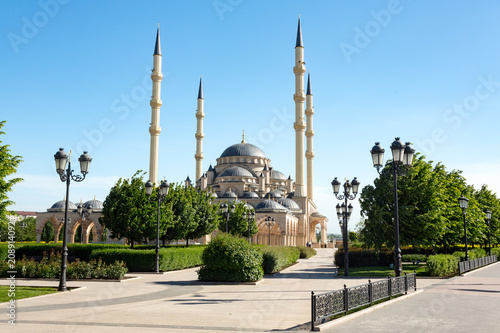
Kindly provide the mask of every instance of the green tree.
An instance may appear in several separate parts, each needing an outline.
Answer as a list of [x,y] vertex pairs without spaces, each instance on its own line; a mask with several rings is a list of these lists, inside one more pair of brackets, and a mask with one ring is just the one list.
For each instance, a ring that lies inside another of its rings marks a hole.
[[48,243],[52,241],[53,243],[54,239],[54,231],[53,226],[51,221],[47,221],[44,226],[41,236],[41,241]]
[[[143,178],[145,173],[138,171],[129,179],[119,179],[116,185],[111,188],[110,192],[103,203],[103,209],[100,223],[111,231],[111,237],[116,238],[126,238],[133,249],[134,243],[147,242],[156,237],[156,232],[157,200],[151,200],[146,196],[145,189],[145,182]],[[164,230],[171,222],[166,214],[160,214],[160,221],[161,229]],[[151,198],[157,198],[157,188],[155,188]]]
[[354,242],[356,242],[358,240],[358,236],[356,232],[352,231],[349,231],[348,233],[348,237],[349,241]]
[[[22,240],[26,242],[31,241],[36,241],[36,219],[33,217],[28,217],[24,219],[23,220],[16,223],[16,241],[20,242]],[[25,228],[21,227],[21,223],[25,223]]]
[[[243,212],[249,212],[246,207],[244,202],[239,201],[235,203],[235,210],[233,214],[229,213],[228,229],[228,233],[238,236],[247,237],[250,229],[250,236],[252,236],[258,232],[258,228],[256,224],[255,220],[249,223],[248,219],[243,219]],[[226,228],[226,215],[220,211],[220,216],[221,222],[219,225],[219,230],[225,232]],[[231,203],[228,203],[228,206],[231,206]]]
[[[498,244],[500,237],[500,199],[489,189],[488,189],[487,185],[483,185],[479,190],[474,191],[474,197],[477,201],[480,207],[483,212],[487,210],[492,211],[492,216],[490,221],[491,239],[491,244]],[[488,226],[485,224],[484,236],[485,236],[483,241],[485,246],[487,245]]]
[[[21,182],[23,178],[16,178],[6,179],[13,174],[17,172],[17,168],[22,161],[22,157],[11,155],[10,145],[4,145],[0,139],[0,231],[2,235],[6,235],[8,229],[7,225],[8,221],[6,216],[10,214],[7,210],[7,207],[13,203],[8,196],[8,192],[12,191],[12,187],[17,183]],[[7,121],[0,121],[0,136],[6,134],[1,130]]]

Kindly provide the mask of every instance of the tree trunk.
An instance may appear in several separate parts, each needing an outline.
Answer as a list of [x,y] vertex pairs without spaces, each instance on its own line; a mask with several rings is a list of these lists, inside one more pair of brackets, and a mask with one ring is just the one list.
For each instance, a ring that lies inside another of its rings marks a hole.
[[131,249],[135,248],[134,247],[134,241],[132,238],[131,243]]
[[188,241],[189,243],[189,238],[186,238],[186,247],[190,246],[189,245],[189,244]]

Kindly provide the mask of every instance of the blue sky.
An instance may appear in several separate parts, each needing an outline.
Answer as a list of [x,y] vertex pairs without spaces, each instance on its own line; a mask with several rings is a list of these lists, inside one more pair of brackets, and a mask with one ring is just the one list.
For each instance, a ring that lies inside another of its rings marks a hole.
[[[199,76],[203,75],[205,106],[204,170],[218,157],[227,146],[241,141],[242,129],[246,132],[247,142],[260,146],[276,169],[295,178],[293,115],[294,76],[292,72],[298,13],[301,14],[306,66],[310,70],[314,100],[315,200],[321,212],[329,217],[329,232],[339,232],[330,183],[335,176],[341,179],[357,177],[363,186],[372,183],[378,174],[372,166],[369,150],[377,140],[388,150],[395,136],[413,143],[415,148],[433,161],[441,161],[450,169],[461,169],[469,182],[477,187],[486,183],[495,192],[500,193],[498,134],[500,95],[500,3],[493,1],[258,1],[236,0],[197,1],[93,1],[44,0],[7,3],[0,15],[1,80],[0,119],[6,120],[4,143],[10,144],[13,153],[24,157],[17,173],[26,180],[15,186],[9,197],[17,203],[9,209],[43,211],[64,197],[65,187],[55,172],[53,156],[60,146],[74,151],[74,162],[85,148],[93,158],[90,175],[83,183],[71,183],[70,200],[105,199],[109,189],[119,177],[131,177],[137,169],[148,170],[151,82],[149,78],[157,24],[160,23],[163,67],[159,176],[177,182],[194,175],[195,163],[196,100]],[[359,221],[359,206],[356,202],[350,229]]]

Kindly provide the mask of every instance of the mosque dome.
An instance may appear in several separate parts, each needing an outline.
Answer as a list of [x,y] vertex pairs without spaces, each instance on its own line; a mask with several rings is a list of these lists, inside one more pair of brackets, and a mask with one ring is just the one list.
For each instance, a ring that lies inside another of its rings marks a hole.
[[218,176],[219,177],[232,177],[236,176],[241,177],[254,177],[251,172],[244,168],[236,166],[235,166],[224,169]]
[[245,199],[258,199],[260,198],[258,194],[252,191],[250,192],[244,192],[240,197],[240,198]]
[[237,197],[235,193],[231,191],[229,191],[225,192],[222,196],[220,196],[221,198],[230,199],[236,199]]
[[277,202],[291,211],[297,212],[301,210],[299,206],[296,202],[291,199],[287,198],[281,198],[277,200]]
[[101,201],[94,199],[95,200],[90,200],[84,203],[84,207],[87,208],[92,208],[93,211],[102,211],[103,209],[103,204]]
[[271,172],[271,179],[282,180],[286,180],[289,178],[282,173],[276,170],[272,169]]
[[265,194],[265,198],[282,198],[282,196],[283,196],[281,191],[279,190],[275,190]]
[[220,157],[241,156],[248,156],[266,158],[266,157],[263,151],[255,145],[247,143],[238,143],[240,144],[235,144],[225,149],[223,153],[222,153]]
[[262,201],[255,207],[255,212],[286,212],[289,210],[288,209],[277,202],[272,200],[266,199]]
[[[65,209],[66,200],[60,200],[52,205],[51,208],[48,209],[49,212],[63,212]],[[68,211],[73,211],[77,210],[77,206],[73,203],[74,202],[68,201]]]

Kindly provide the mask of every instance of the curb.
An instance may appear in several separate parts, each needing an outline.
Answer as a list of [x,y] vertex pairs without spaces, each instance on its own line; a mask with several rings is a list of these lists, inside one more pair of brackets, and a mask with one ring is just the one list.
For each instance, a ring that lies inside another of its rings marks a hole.
[[418,289],[411,293],[406,295],[400,296],[391,300],[387,301],[359,311],[340,318],[320,325],[316,325],[316,331],[321,331],[332,328],[332,327],[342,323],[366,314],[373,311],[391,304],[405,299],[416,295],[424,291],[423,289]]

